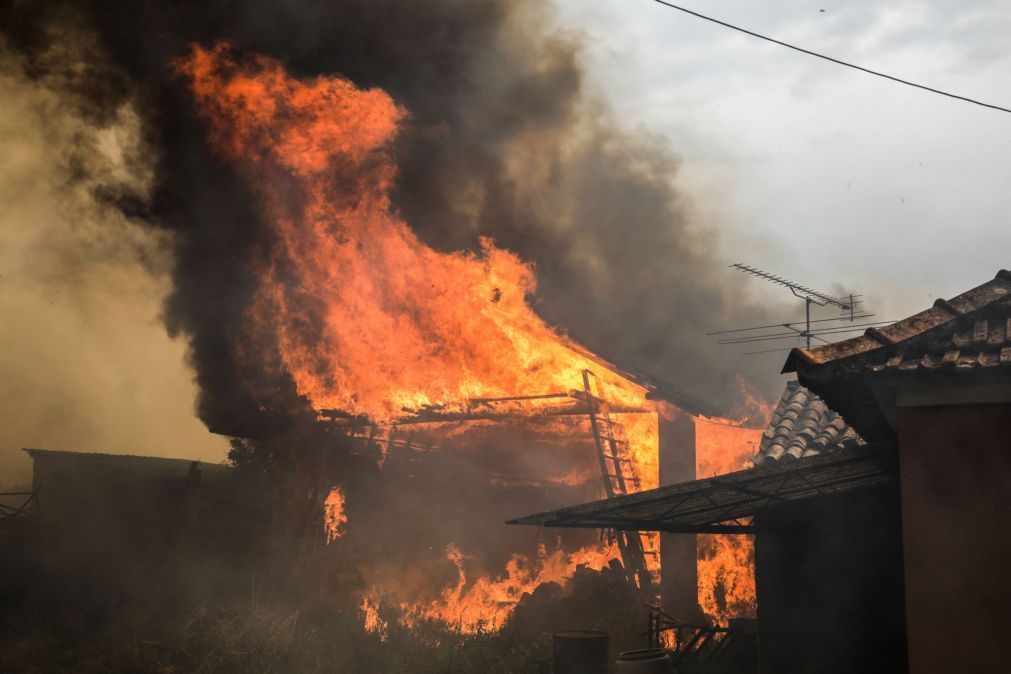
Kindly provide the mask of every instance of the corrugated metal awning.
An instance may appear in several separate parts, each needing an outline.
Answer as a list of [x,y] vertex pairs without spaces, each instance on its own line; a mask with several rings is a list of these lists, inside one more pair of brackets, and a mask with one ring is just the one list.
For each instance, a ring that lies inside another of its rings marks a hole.
[[710,478],[666,486],[630,495],[587,503],[511,520],[507,524],[685,533],[750,533],[754,530],[750,519],[769,507],[819,496],[843,493],[884,484],[893,480],[896,474],[896,458],[893,446],[877,444],[861,446],[828,454],[772,463],[764,466]]

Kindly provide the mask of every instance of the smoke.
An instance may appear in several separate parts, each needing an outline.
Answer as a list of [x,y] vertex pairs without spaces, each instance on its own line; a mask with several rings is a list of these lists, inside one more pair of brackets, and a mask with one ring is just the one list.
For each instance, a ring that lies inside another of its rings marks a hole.
[[[198,414],[213,430],[254,432],[265,407],[286,418],[298,406],[291,381],[270,376],[236,356],[245,348],[240,328],[257,285],[248,261],[269,241],[244,183],[211,152],[184,85],[167,66],[192,44],[228,40],[239,53],[260,53],[279,60],[296,76],[339,73],[362,87],[382,87],[412,116],[395,149],[400,171],[395,198],[400,213],[429,245],[445,250],[476,249],[484,235],[535,264],[539,280],[538,313],[589,347],[624,366],[662,378],[726,409],[734,404],[741,362],[720,352],[704,331],[768,320],[763,308],[741,302],[715,253],[716,235],[693,222],[689,200],[677,190],[678,159],[662,141],[645,133],[629,131],[587,90],[580,60],[580,37],[553,28],[550,5],[532,0],[347,1],[342,3],[259,0],[238,5],[218,0],[197,3],[93,2],[6,2],[0,10],[0,24],[9,48],[19,55],[19,67],[41,87],[56,79],[61,102],[100,128],[110,128],[128,104],[138,126],[126,172],[144,181],[144,188],[119,182],[78,180],[76,186],[132,223],[143,221],[160,248],[130,251],[135,261],[166,251],[172,282],[163,317],[170,334],[186,337],[199,391]],[[67,26],[77,26],[88,48],[68,53],[61,38]],[[132,237],[114,224],[100,235],[103,241],[130,242]],[[774,372],[743,371],[748,378],[771,390]]]
[[30,481],[29,460],[20,450],[25,446],[126,453],[180,454],[220,461],[224,442],[210,437],[191,413],[194,388],[184,366],[184,343],[169,341],[158,318],[158,305],[168,290],[171,237],[125,215],[122,205],[129,201],[143,203],[150,194],[154,177],[140,118],[127,98],[107,107],[90,93],[97,87],[114,87],[117,71],[101,55],[93,36],[67,24],[54,25],[51,46],[28,61],[0,43],[0,201],[0,343],[0,406],[4,411],[0,434],[0,486],[23,486]]

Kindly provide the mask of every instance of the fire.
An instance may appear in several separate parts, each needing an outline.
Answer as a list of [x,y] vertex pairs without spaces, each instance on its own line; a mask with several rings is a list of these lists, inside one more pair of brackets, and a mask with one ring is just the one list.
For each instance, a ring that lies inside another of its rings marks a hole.
[[334,486],[328,494],[324,502],[324,522],[326,541],[329,544],[346,533],[346,527],[348,520],[345,510],[345,498],[342,489],[338,486]]
[[[545,323],[529,305],[537,286],[532,266],[488,239],[480,239],[480,252],[439,252],[424,244],[397,213],[390,198],[398,175],[391,145],[409,113],[381,89],[363,90],[337,75],[301,80],[289,76],[278,62],[259,55],[237,63],[224,43],[209,49],[197,46],[174,66],[188,84],[215,151],[234,166],[253,189],[267,229],[260,258],[252,261],[259,283],[248,315],[252,341],[267,342],[279,365],[316,410],[335,409],[383,424],[428,406],[460,411],[469,399],[562,392],[583,389],[582,371],[593,370],[606,390],[596,393],[625,408],[651,409],[645,389],[601,365],[600,360]],[[447,554],[458,570],[458,581],[433,602],[413,609],[417,616],[442,620],[466,631],[499,627],[521,596],[543,582],[564,582],[581,563],[599,569],[618,554],[611,544],[571,553],[542,551],[535,561],[515,555],[500,577],[467,578],[464,554],[454,546]],[[643,489],[657,485],[657,427],[655,415],[622,415],[631,458]],[[340,536],[346,523],[342,492],[336,488],[327,499],[327,541]],[[361,607],[373,632],[386,629],[369,599]]]
[[[455,545],[447,546],[446,557],[457,569],[457,583],[443,590],[438,598],[431,602],[414,604],[402,603],[400,607],[408,625],[424,620],[436,620],[452,626],[464,634],[499,630],[524,594],[533,592],[541,584],[553,582],[564,585],[581,565],[596,570],[603,569],[611,560],[620,557],[616,544],[610,543],[599,548],[587,547],[572,553],[559,549],[549,553],[544,546],[540,546],[537,558],[532,560],[523,555],[513,555],[506,565],[505,572],[495,577],[483,576],[469,581],[466,569],[467,556]],[[373,588],[372,596],[366,598],[362,606],[378,607],[377,588]],[[366,611],[367,626],[370,615],[379,615]]]
[[360,607],[363,617],[363,624],[366,631],[371,633],[378,634],[381,640],[386,640],[388,633],[388,624],[379,616],[379,603],[369,596],[364,596]]
[[[703,612],[717,624],[726,625],[729,618],[754,615],[756,607],[753,537],[740,535],[706,535],[698,535],[698,600]],[[763,429],[741,426],[739,421],[715,418],[710,419],[699,417],[696,421],[696,472],[700,479],[748,468],[752,457],[757,450]]]
[[696,473],[698,480],[744,469],[750,467],[751,457],[757,452],[763,428],[741,426],[738,422],[729,419],[696,417]]
[[319,77],[305,82],[288,76],[278,63],[261,55],[239,65],[224,44],[210,49],[197,47],[175,67],[188,81],[200,115],[207,121],[216,152],[235,165],[253,187],[274,237],[261,270],[260,286],[251,315],[253,324],[272,338],[285,369],[317,410],[333,408],[381,421],[427,405],[456,405],[471,398],[544,393],[582,388],[581,371],[591,369],[606,381],[609,396],[616,402],[643,406],[645,391],[600,366],[536,315],[527,300],[537,289],[532,267],[487,239],[480,240],[480,252],[438,252],[421,242],[390,204],[397,171],[390,145],[409,114],[380,89],[361,90],[341,77]]
[[754,617],[756,609],[756,593],[754,569],[754,545],[752,536],[736,535],[705,535],[698,536],[698,552],[699,604],[705,614],[717,624],[726,625],[731,617]]

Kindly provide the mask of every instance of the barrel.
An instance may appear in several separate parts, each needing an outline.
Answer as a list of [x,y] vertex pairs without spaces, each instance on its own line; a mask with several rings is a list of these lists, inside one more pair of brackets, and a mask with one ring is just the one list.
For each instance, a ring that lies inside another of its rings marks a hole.
[[558,633],[553,636],[553,674],[609,674],[609,634],[598,631],[567,631]]
[[620,653],[615,665],[615,674],[674,674],[675,671],[670,657],[664,649],[660,648],[627,651]]

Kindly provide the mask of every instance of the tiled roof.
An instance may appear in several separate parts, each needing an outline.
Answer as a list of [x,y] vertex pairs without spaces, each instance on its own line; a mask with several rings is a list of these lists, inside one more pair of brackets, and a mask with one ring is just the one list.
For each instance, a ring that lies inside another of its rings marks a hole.
[[825,402],[796,381],[791,381],[787,385],[761,440],[759,450],[753,461],[757,467],[771,461],[801,458],[853,447],[863,444],[863,440],[837,413],[828,408]]
[[984,386],[994,395],[993,390],[1011,391],[1011,272],[1002,270],[990,281],[948,300],[938,299],[931,308],[883,328],[870,328],[862,336],[812,349],[792,349],[783,372],[796,372],[798,380],[844,417],[868,442],[887,441],[895,436],[893,413],[898,388],[910,391],[945,390],[952,392],[957,385],[963,392]]
[[969,324],[960,332],[953,333],[943,346],[947,347],[942,351],[938,350],[934,353],[914,354],[898,354],[882,362],[872,362],[867,365],[869,371],[875,373],[892,371],[897,372],[908,372],[920,369],[929,370],[943,368],[958,372],[975,368],[983,368],[1011,365],[1011,318],[1000,317],[1004,320],[995,321],[985,318],[978,319]]
[[896,373],[947,368],[954,372],[1011,365],[1011,273],[1003,269],[989,282],[948,300],[939,299],[927,310],[882,328],[870,328],[861,336],[813,349],[793,348],[784,367],[783,372],[814,369],[827,364],[845,364],[845,374],[862,370],[873,373],[888,372]]

